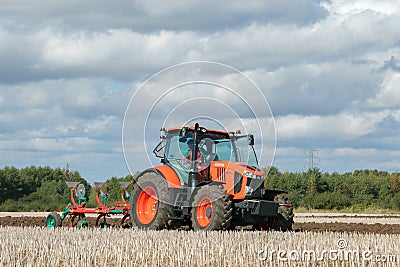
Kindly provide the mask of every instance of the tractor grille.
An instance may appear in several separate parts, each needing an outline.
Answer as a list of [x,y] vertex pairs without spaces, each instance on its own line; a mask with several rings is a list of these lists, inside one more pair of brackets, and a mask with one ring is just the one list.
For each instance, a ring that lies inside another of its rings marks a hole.
[[217,168],[217,180],[225,183],[226,181],[225,169],[223,168]]

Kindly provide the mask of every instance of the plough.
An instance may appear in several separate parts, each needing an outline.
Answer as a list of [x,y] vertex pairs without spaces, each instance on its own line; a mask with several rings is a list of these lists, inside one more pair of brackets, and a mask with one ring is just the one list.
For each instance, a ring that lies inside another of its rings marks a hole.
[[68,187],[70,188],[70,202],[61,214],[53,212],[48,215],[46,221],[46,226],[50,228],[61,227],[64,219],[68,217],[69,223],[69,227],[74,227],[79,228],[88,226],[86,214],[97,214],[95,225],[98,227],[106,227],[108,226],[106,218],[115,215],[123,215],[120,224],[123,227],[130,227],[130,219],[129,221],[130,213],[130,206],[127,202],[131,197],[127,191],[126,191],[131,182],[120,182],[121,194],[121,203],[116,203],[114,207],[107,206],[108,190],[104,193],[101,188],[104,183],[97,182],[93,183],[96,191],[96,199],[97,207],[91,208],[86,207],[87,201],[85,186],[77,182],[66,182]]

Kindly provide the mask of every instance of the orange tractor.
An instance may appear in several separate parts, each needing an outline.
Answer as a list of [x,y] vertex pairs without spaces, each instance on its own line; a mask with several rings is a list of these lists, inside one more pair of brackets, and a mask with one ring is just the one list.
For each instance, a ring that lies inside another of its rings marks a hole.
[[132,201],[130,212],[132,223],[142,229],[172,229],[186,225],[195,230],[222,230],[233,229],[237,226],[253,225],[254,228],[262,230],[273,229],[286,231],[292,229],[293,219],[293,209],[291,203],[282,195],[284,191],[264,189],[264,173],[258,166],[257,158],[253,147],[254,143],[254,135],[243,135],[238,132],[227,132],[207,129],[199,126],[196,122],[194,127],[173,128],[167,130],[161,129],[161,141],[153,151],[157,157],[161,158],[162,165],[156,166],[145,170],[138,175],[132,194]]

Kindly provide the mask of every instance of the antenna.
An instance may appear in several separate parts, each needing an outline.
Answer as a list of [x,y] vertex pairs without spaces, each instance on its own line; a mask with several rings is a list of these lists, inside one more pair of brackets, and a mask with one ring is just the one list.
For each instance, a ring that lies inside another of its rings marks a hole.
[[316,161],[320,162],[320,158],[318,156],[318,150],[313,148],[310,148],[308,151],[308,154],[306,150],[305,152],[304,150],[305,155],[307,153],[307,154],[304,158],[308,159],[308,169],[314,169],[317,165],[318,167],[318,163],[316,163]]

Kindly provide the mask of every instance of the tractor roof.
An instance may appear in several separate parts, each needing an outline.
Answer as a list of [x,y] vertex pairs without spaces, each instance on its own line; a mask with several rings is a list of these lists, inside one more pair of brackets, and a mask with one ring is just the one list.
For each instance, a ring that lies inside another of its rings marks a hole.
[[[228,132],[217,130],[205,128],[206,129],[208,133],[213,133],[229,136],[229,132]],[[175,128],[170,128],[166,131],[169,132],[176,132],[176,131],[180,132],[182,128],[183,127],[177,127]],[[194,131],[194,126],[187,126],[185,127],[189,129],[189,130]]]

